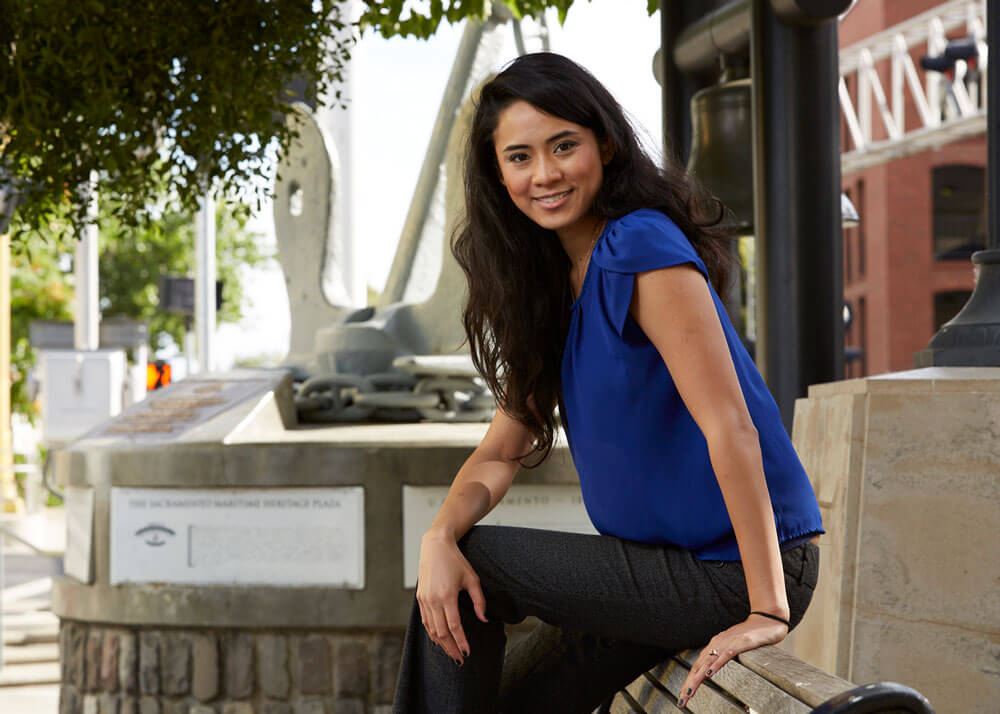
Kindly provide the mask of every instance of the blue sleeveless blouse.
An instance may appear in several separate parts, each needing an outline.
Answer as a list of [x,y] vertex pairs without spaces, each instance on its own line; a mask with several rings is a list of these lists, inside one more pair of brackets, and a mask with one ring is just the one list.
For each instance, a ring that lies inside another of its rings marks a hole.
[[[740,557],[732,525],[710,460],[706,440],[682,400],[660,354],[628,312],[636,273],[690,262],[708,279],[707,269],[689,241],[672,220],[657,210],[643,209],[609,222],[595,244],[580,293],[571,308],[571,319],[561,367],[565,429],[581,485],[585,506],[598,532],[643,542],[675,544],[690,550],[700,559],[736,560]],[[751,418],[758,432],[765,475],[775,517],[778,539],[784,549],[824,531],[814,491],[785,430],[777,406],[733,326],[719,296],[708,283]]]

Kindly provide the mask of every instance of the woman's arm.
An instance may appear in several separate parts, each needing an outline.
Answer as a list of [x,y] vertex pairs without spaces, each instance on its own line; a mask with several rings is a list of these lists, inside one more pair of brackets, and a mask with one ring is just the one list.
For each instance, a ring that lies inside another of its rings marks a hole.
[[477,522],[494,508],[507,492],[519,467],[517,458],[527,453],[531,446],[532,438],[526,427],[498,409],[486,434],[480,444],[465,462],[455,477],[445,500],[428,530],[428,534],[445,535],[457,541]]
[[[687,264],[636,274],[630,313],[662,356],[683,401],[706,439],[711,462],[732,522],[746,576],[751,611],[764,611],[788,620],[789,614],[782,565],[771,503],[764,475],[758,436],[751,420],[707,281],[696,269]],[[685,682],[683,700],[688,700],[709,670],[713,671],[740,652],[782,640],[788,631],[784,624],[756,615],[713,639]],[[711,648],[719,649],[718,657],[707,656]]]
[[458,596],[463,589],[468,592],[479,618],[485,622],[485,601],[476,573],[457,547],[457,541],[477,522],[496,506],[506,493],[519,467],[517,458],[529,450],[532,439],[528,429],[498,409],[484,439],[459,470],[440,509],[422,540],[416,597],[421,611],[422,620],[430,638],[460,664],[469,653],[469,646],[461,625],[458,607]]

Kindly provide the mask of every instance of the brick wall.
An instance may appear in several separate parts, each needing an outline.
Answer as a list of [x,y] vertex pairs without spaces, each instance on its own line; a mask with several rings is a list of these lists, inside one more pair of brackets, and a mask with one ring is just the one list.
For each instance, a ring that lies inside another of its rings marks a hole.
[[[913,369],[913,354],[924,349],[939,327],[934,324],[934,294],[955,290],[972,290],[974,283],[973,265],[967,260],[934,260],[933,252],[932,174],[934,167],[952,164],[985,165],[985,136],[976,136],[845,176],[842,187],[854,198],[859,194],[859,184],[863,184],[863,206],[858,206],[863,227],[844,231],[844,251],[851,251],[852,276],[845,275],[844,296],[857,313],[860,299],[866,300],[867,323],[863,340],[856,333],[848,337],[847,344],[865,346],[867,375]],[[863,275],[857,267],[863,258],[865,268]]]
[[[842,188],[850,194],[860,215],[861,227],[844,231],[845,271],[844,296],[858,318],[864,302],[865,324],[855,324],[844,345],[865,348],[864,365],[849,365],[844,376],[855,377],[914,369],[914,354],[924,349],[939,327],[934,322],[934,295],[939,292],[972,290],[974,283],[973,267],[969,260],[934,260],[933,249],[932,171],[934,167],[952,164],[986,165],[986,135],[981,134],[843,176]],[[857,4],[839,26],[839,42],[841,49],[938,5],[942,0],[868,0]],[[918,114],[910,92],[905,92],[907,129],[918,126]],[[875,63],[884,88],[890,87],[890,63],[888,59]],[[875,141],[888,136],[876,109],[872,127]],[[841,115],[843,151],[853,148]],[[910,51],[916,65],[927,48],[919,44]],[[951,36],[962,36],[965,30],[956,30]],[[856,86],[849,83],[852,94],[856,99]],[[846,270],[849,259],[852,271]]]
[[142,629],[63,621],[60,632],[62,679],[59,714],[386,714],[390,711],[403,640],[403,631],[378,632],[336,631],[290,633],[244,630]]

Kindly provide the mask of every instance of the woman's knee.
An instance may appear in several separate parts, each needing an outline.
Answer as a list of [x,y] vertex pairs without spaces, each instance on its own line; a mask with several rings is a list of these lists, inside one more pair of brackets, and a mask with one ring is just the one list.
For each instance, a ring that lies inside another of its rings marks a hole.
[[797,581],[786,582],[790,613],[790,629],[794,629],[803,618],[812,599],[818,578],[818,565],[819,549],[816,545],[809,543],[804,545],[802,574]]
[[475,525],[457,542],[460,551],[474,569],[478,570],[477,566],[485,565],[496,561],[496,555],[505,548],[504,528],[499,526]]
[[[489,526],[477,525],[470,529],[466,535],[458,541],[459,549],[466,558],[477,575],[486,603],[486,613],[488,618],[511,624],[519,622],[526,616],[519,612],[516,595],[517,587],[506,575],[507,570],[503,565],[503,559],[511,554],[510,529],[500,526]],[[471,599],[464,594],[460,599],[460,605],[465,604],[471,613]]]

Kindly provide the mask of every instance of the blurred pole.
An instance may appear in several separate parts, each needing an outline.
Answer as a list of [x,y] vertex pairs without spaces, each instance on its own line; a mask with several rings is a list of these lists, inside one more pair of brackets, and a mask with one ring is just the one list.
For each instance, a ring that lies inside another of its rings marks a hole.
[[11,388],[10,369],[11,327],[10,285],[11,269],[9,233],[3,232],[0,236],[0,326],[0,404],[0,504],[2,512],[17,512],[19,502],[13,468],[12,438],[11,429]]
[[752,0],[751,41],[751,72],[753,80],[755,229],[758,278],[757,364],[780,409],[786,429],[791,432],[795,399],[806,396],[809,385],[843,379],[842,232],[840,214],[840,149],[838,93],[838,50],[836,17],[812,24],[787,24],[778,17],[768,0]]
[[684,78],[675,65],[673,54],[683,21],[680,3],[661,3],[660,8],[661,30],[661,47],[658,58],[661,64],[662,88],[661,96],[662,104],[662,116],[663,150],[664,157],[672,156],[682,164],[686,164],[687,152],[686,147],[690,146],[690,121],[682,85]]
[[99,233],[98,218],[99,198],[97,189],[98,183],[97,172],[92,170],[87,195],[87,222],[76,245],[74,258],[75,294],[74,349],[90,351],[99,349],[99,294],[98,277]]
[[987,9],[987,40],[991,59],[987,72],[987,180],[988,184],[987,205],[987,227],[986,248],[992,250],[1000,249],[1000,115],[1000,50],[1000,0],[988,0]]
[[196,217],[195,315],[195,327],[198,371],[211,372],[214,367],[214,337],[216,325],[216,243],[215,202],[209,192],[200,201],[200,208]]
[[[7,229],[22,196],[3,180],[3,174],[0,170],[0,212],[3,216],[0,220],[0,512],[15,512],[20,510],[21,502],[17,497],[16,482],[13,470],[13,446],[11,428],[11,375],[10,366],[11,344],[11,280],[10,237]],[[0,552],[0,584],[2,581],[2,552]]]
[[195,361],[197,356],[196,353],[195,338],[193,330],[193,316],[185,315],[185,322],[184,345],[183,353],[185,362],[184,375],[187,376],[196,373]]

